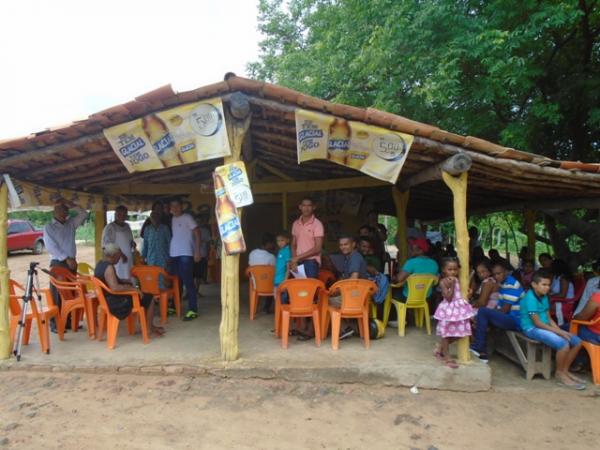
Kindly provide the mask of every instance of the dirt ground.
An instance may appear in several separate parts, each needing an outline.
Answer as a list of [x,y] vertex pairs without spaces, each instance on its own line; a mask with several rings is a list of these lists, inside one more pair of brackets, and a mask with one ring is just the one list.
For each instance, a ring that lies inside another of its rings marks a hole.
[[109,448],[148,449],[177,448],[226,449],[232,448],[273,449],[459,449],[472,448],[489,449],[562,448],[577,449],[592,448],[599,436],[597,424],[600,396],[592,393],[555,392],[550,396],[537,392],[494,392],[475,394],[427,391],[414,395],[405,388],[369,387],[358,385],[329,385],[278,381],[244,380],[204,377],[45,373],[2,371],[0,375],[0,441],[6,448]]

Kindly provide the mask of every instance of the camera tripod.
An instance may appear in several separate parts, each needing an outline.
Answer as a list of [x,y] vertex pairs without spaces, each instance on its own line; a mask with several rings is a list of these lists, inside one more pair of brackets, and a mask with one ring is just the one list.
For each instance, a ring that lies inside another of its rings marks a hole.
[[[17,335],[13,347],[13,353],[17,360],[20,361],[23,336],[26,323],[26,318],[29,302],[33,302],[37,301],[41,309],[42,305],[42,300],[40,292],[38,273],[37,274],[36,266],[40,264],[37,262],[31,262],[27,274],[27,278],[25,290],[22,300],[21,314],[18,324]],[[41,321],[44,325],[45,319],[42,315]],[[36,305],[32,304],[31,307],[33,312]],[[36,298],[33,295],[35,290]]]

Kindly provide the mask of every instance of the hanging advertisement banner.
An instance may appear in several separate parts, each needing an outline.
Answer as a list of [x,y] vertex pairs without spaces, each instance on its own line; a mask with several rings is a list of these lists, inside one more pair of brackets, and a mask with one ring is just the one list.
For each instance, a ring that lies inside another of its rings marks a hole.
[[12,185],[14,190],[9,197],[11,209],[24,209],[44,207],[51,207],[63,199],[74,203],[87,210],[94,210],[98,211],[115,209],[118,205],[125,205],[131,210],[147,210],[151,208],[152,201],[140,200],[111,195],[102,195],[78,192],[73,190],[44,187],[31,183],[21,181],[11,177]]
[[108,128],[103,131],[113,150],[130,173],[159,169],[223,157],[232,155],[225,124],[222,101],[219,97],[179,106],[165,111],[156,112],[135,120]]
[[216,170],[213,174],[215,194],[216,199],[215,210],[219,231],[225,254],[232,255],[242,253],[246,251],[246,246],[242,230],[241,222],[235,204],[231,199],[227,191],[224,179]]
[[220,176],[224,183],[225,188],[230,198],[238,209],[239,208],[253,204],[253,197],[247,173],[244,162],[240,161],[221,166],[216,167],[215,172]]
[[333,116],[300,109],[296,109],[295,114],[297,138],[297,147],[298,163],[316,159],[326,159],[338,164],[357,170],[372,177],[395,184],[402,168],[414,139],[412,135],[393,131],[378,127]]

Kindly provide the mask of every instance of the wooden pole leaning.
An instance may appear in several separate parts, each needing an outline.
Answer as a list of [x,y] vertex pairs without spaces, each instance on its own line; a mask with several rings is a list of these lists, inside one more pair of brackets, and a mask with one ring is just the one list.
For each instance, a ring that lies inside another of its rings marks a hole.
[[7,258],[8,200],[8,188],[5,182],[1,184],[0,191],[0,359],[9,359],[11,352],[11,342],[9,322],[9,279],[10,273],[8,267]]
[[392,187],[392,194],[396,210],[397,220],[398,224],[397,231],[397,237],[398,251],[397,260],[400,267],[403,265],[408,258],[408,232],[407,209],[409,198],[409,191],[400,191],[397,187]]
[[528,258],[529,258],[535,261],[536,255],[536,243],[535,230],[536,212],[531,209],[525,209],[524,212],[525,225],[528,245]]
[[[220,340],[221,356],[224,361],[234,361],[238,359],[239,355],[238,339],[239,319],[239,254],[227,255],[223,251],[221,262],[221,301],[222,311],[220,327]],[[231,104],[231,113],[225,110],[226,121],[231,149],[231,156],[224,158],[224,164],[240,161],[243,141],[250,124],[251,118],[249,110],[244,118],[239,118],[239,114],[234,113],[234,105]],[[242,210],[238,209],[240,221],[242,220]]]
[[[453,195],[453,205],[456,241],[456,250],[461,265],[460,269],[459,278],[462,296],[467,299],[469,284],[469,270],[470,266],[469,255],[469,240],[467,218],[467,188],[468,172],[464,172],[457,176],[454,176],[444,171],[441,176],[444,182],[451,191]],[[458,340],[457,344],[458,348],[458,359],[462,362],[466,362],[470,360],[469,347],[469,338],[465,337]]]
[[106,225],[106,214],[104,210],[95,210],[94,213],[95,235],[94,233],[95,249],[95,262],[97,263],[103,258],[102,251],[102,234],[104,229]]

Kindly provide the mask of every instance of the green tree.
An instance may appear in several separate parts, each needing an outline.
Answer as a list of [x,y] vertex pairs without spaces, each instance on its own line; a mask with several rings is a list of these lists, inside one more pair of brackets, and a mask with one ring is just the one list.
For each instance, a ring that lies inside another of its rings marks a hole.
[[358,106],[371,106],[442,127],[453,132],[481,137],[512,147],[561,159],[600,161],[600,7],[597,0],[369,0],[260,0],[259,27],[265,37],[260,46],[260,59],[247,67],[250,76],[281,84],[322,98]]

